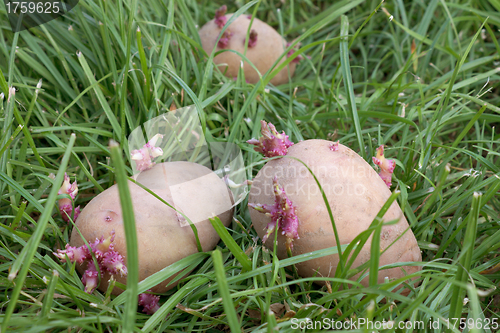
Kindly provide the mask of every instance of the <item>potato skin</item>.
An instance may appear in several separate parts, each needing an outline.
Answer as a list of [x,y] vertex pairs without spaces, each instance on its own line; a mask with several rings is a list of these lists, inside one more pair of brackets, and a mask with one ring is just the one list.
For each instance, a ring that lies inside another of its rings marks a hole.
[[[129,181],[129,188],[133,204],[138,242],[139,264],[139,277],[140,281],[173,263],[198,251],[194,234],[190,226],[181,226],[182,219],[178,218],[175,211],[134,183]],[[173,188],[177,189],[175,196],[175,207],[182,210],[188,217],[196,216],[200,210],[208,214],[212,211],[223,212],[217,214],[226,227],[231,223],[233,211],[226,206],[232,206],[232,199],[225,183],[209,169],[199,164],[188,162],[167,162],[156,165],[151,169],[141,173],[136,181],[149,188],[164,200],[173,205]],[[110,236],[111,230],[115,231],[115,249],[127,259],[125,237],[118,188],[115,184],[94,198],[83,210],[77,220],[71,236],[70,246],[80,246],[84,244],[76,229],[77,227],[88,242],[92,242],[97,238]],[[212,250],[220,239],[208,219],[195,223],[203,251]],[[153,292],[162,293],[172,288],[177,284],[165,287],[175,276],[152,288]],[[104,292],[108,288],[109,273],[102,277],[99,289]],[[126,285],[126,277],[115,275],[116,280]],[[77,265],[79,273],[84,273],[85,265]],[[118,294],[123,291],[115,286],[112,294]],[[189,200],[182,202],[189,194]]]
[[[262,76],[269,70],[275,61],[279,58],[286,48],[286,40],[282,38],[280,34],[270,26],[255,17],[251,27],[258,33],[257,44],[253,47],[248,47],[246,55],[249,60],[257,67]],[[227,49],[232,49],[244,54],[245,40],[250,20],[247,15],[241,15],[226,29],[233,34],[229,41]],[[226,76],[231,78],[237,77],[242,58],[229,50],[218,55],[214,59],[214,63],[218,65],[223,74],[227,68]],[[212,50],[216,47],[216,41],[222,29],[216,25],[215,20],[211,20],[204,25],[199,31],[202,46],[206,53],[211,54]],[[250,83],[254,84],[259,81],[259,77],[256,71],[246,62],[244,66],[245,79]],[[270,82],[275,85],[280,85],[288,82],[288,71],[285,66]],[[292,62],[287,66],[290,70],[290,76],[294,74],[296,64]],[[228,20],[234,14],[225,14]],[[279,61],[281,63],[286,60],[286,56]],[[222,50],[217,45],[217,51]]]
[[[387,186],[372,167],[354,151],[339,143],[337,152],[330,149],[332,142],[324,140],[306,140],[298,143],[289,148],[287,154],[284,158],[270,161],[260,170],[253,182],[248,202],[255,204],[273,204],[272,179],[276,174],[279,183],[296,208],[299,221],[299,239],[294,239],[292,255],[296,255],[336,246],[333,229],[325,204],[315,180],[309,172],[301,163],[286,156],[298,158],[307,164],[315,174],[323,188],[327,197],[339,235],[341,244],[348,244],[361,232],[367,229],[391,193]],[[380,257],[380,266],[398,262],[421,261],[421,253],[412,231],[408,230],[403,236]],[[380,249],[385,249],[408,228],[408,224],[398,204],[394,202],[384,216],[385,222],[399,218],[398,224],[382,227]],[[298,274],[304,277],[319,276],[334,276],[339,261],[337,255],[332,255],[297,264]],[[268,216],[250,208],[251,219],[260,238],[264,237],[266,225],[272,220]],[[371,236],[351,267],[356,268],[370,259]],[[379,271],[378,283],[383,283],[386,276],[392,279],[407,275],[400,268]],[[278,234],[277,256],[282,259],[287,257],[285,245],[285,236]],[[411,266],[403,267],[408,274],[418,271],[421,267]],[[265,245],[272,250],[273,237],[269,237]],[[364,278],[362,284],[368,286],[368,278]]]

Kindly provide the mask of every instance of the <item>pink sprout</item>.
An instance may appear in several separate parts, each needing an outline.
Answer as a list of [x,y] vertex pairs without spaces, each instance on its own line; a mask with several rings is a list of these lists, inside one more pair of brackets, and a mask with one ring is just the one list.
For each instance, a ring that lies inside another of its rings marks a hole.
[[251,180],[246,180],[239,184],[236,183],[230,179],[229,180],[229,175],[225,175],[222,179],[226,184],[228,186],[233,189],[248,185],[250,185],[254,182]]
[[143,148],[136,150],[131,151],[131,159],[136,162],[136,169],[139,171],[144,171],[152,168],[156,163],[151,161],[157,157],[163,155],[163,152],[161,148],[155,146],[158,139],[163,138],[163,135],[157,134],[143,146]]
[[[128,272],[124,262],[124,258],[118,252],[114,250],[114,246],[113,242],[115,237],[114,229],[107,238],[102,237],[89,244],[95,256],[98,266],[93,261],[92,256],[86,245],[78,247],[72,247],[67,244],[65,250],[58,250],[54,255],[59,258],[62,262],[66,262],[67,257],[71,263],[76,262],[81,264],[87,261],[87,268],[82,277],[82,282],[85,287],[85,292],[90,294],[96,289],[99,284],[99,274],[97,269],[98,267],[102,275],[107,272],[113,275],[117,275],[126,276]],[[150,315],[156,312],[159,308],[159,296],[143,293],[138,297],[138,305],[142,306],[144,312]]]
[[382,145],[376,149],[376,157],[372,157],[373,162],[380,167],[379,175],[389,188],[392,184],[392,174],[394,170],[396,165],[395,161],[390,159],[386,159],[384,155],[384,146]]
[[181,224],[181,225],[186,223],[187,220],[184,217],[184,216],[177,211],[175,212],[178,222],[182,223]]
[[68,245],[70,244],[66,244],[66,248],[67,249],[63,250],[58,249],[56,254],[55,252],[54,255],[59,258],[62,262],[66,262],[66,255],[70,261],[71,262],[77,262],[81,265],[89,256],[89,252],[87,247],[86,246],[78,247],[72,247]]
[[223,28],[227,21],[227,19],[225,15],[227,11],[227,7],[226,5],[222,5],[215,13],[215,23],[219,28]]
[[330,145],[330,150],[333,151],[338,151],[339,149],[339,141],[335,142]]
[[228,47],[231,36],[232,38],[233,33],[232,33],[227,30],[222,34],[222,35],[218,42],[218,47],[223,49],[227,47]]
[[255,47],[257,43],[258,34],[253,28],[250,32],[249,36],[248,47],[253,48],[251,47]]
[[290,141],[284,131],[280,134],[272,123],[267,124],[263,119],[261,122],[261,132],[263,136],[259,140],[255,139],[248,140],[247,143],[257,146],[253,149],[258,152],[263,153],[265,157],[269,157],[282,156],[286,155],[289,147],[293,145],[293,142]]
[[[295,63],[299,63],[303,58],[303,56],[299,54],[290,62]],[[294,47],[288,51],[287,56],[288,57],[290,57],[295,53],[296,49],[297,46]],[[291,44],[292,43],[287,43],[286,46],[287,49]]]
[[[71,185],[69,176],[65,172],[63,183],[61,187],[58,192],[58,194],[68,194],[71,198],[65,198],[59,199],[58,204],[59,209],[61,216],[64,221],[69,222],[71,215],[73,211],[73,203],[78,193],[78,187],[76,179]],[[73,220],[76,220],[80,212],[80,205],[74,209],[74,216]]]
[[[124,258],[119,253],[115,251],[113,242],[115,237],[114,229],[107,238],[102,237],[97,239],[93,242],[89,244],[92,251],[97,261],[101,273],[109,272],[111,275],[115,275],[119,273],[123,276],[127,276],[127,269],[124,263]],[[70,262],[77,262],[82,265],[86,260],[88,263],[87,268],[82,277],[82,282],[85,286],[85,292],[92,293],[98,285],[98,273],[87,245],[83,245],[79,247],[72,247],[67,244],[65,250],[58,250],[54,255],[59,258],[62,262],[66,262],[66,258],[68,258]]]
[[123,258],[118,252],[114,251],[109,251],[105,253],[104,252],[102,263],[104,268],[105,268],[113,275],[117,275],[119,272],[121,276],[126,276],[128,272],[126,266],[125,267]]
[[82,277],[82,282],[85,286],[85,292],[89,294],[90,294],[95,290],[98,285],[98,272],[96,268],[94,263],[91,260],[88,265],[87,269],[84,273]]
[[[59,204],[59,208],[61,216],[64,221],[69,222],[70,217],[73,212],[73,208],[72,204]],[[80,206],[75,207],[74,216],[73,220],[76,220],[80,213],[81,213]],[[61,199],[59,200],[63,200],[65,199]]]
[[271,222],[266,227],[267,232],[263,239],[264,243],[274,231],[277,226],[282,232],[282,234],[286,236],[286,246],[288,250],[292,250],[293,246],[293,239],[299,239],[298,230],[299,222],[296,213],[296,208],[286,194],[283,188],[278,183],[276,175],[273,179],[273,183],[275,199],[275,203],[273,205],[249,204],[250,207],[271,217]]
[[143,310],[146,314],[151,315],[155,313],[159,308],[159,300],[160,298],[161,297],[146,293],[140,293],[138,297],[138,305],[142,306]]
[[115,236],[115,233],[113,229],[111,233],[107,238],[100,237],[102,238],[98,238],[92,243],[90,243],[90,246],[95,255],[98,260],[102,259],[107,252],[109,251],[113,251],[114,249],[114,245],[112,244],[114,240]]

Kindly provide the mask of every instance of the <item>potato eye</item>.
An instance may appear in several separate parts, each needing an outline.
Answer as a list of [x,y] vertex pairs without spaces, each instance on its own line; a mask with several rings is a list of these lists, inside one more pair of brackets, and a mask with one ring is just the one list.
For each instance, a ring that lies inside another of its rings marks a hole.
[[107,223],[112,222],[118,217],[118,215],[115,211],[111,210],[106,210],[102,211],[102,215],[105,223],[106,221]]

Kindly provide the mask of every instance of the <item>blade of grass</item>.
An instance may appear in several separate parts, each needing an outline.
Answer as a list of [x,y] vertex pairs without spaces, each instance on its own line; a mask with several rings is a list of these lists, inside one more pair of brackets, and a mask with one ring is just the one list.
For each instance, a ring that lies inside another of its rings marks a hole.
[[26,207],[27,202],[23,200],[19,208],[15,207],[13,207],[17,212],[15,217],[10,226],[15,230],[17,227],[17,226],[21,220]]
[[1,69],[0,70],[0,87],[4,95],[8,95],[8,84],[3,73]]
[[[420,220],[425,213],[431,208],[438,196],[442,195],[442,190],[445,184],[445,182],[451,170],[450,168],[450,164],[446,164],[441,170],[441,174],[439,178],[439,180],[437,184],[429,198],[427,199],[424,206],[423,207],[421,212],[417,218],[417,220]],[[433,222],[430,219],[428,223],[429,223]]]
[[[381,230],[384,222],[383,217],[394,201],[396,200],[400,193],[400,191],[394,191],[380,210],[373,222],[371,226],[375,227],[373,234],[371,245],[370,265],[369,280],[369,285],[374,286],[378,284],[378,277],[380,257],[381,253],[380,244],[380,240]],[[359,245],[358,247],[360,250],[361,248]]]
[[[451,147],[455,149],[458,145],[466,135],[475,123],[481,116],[486,109],[487,105],[485,103],[481,108],[474,116],[464,128],[454,141]],[[451,148],[448,154],[451,154],[452,150]]]
[[141,69],[143,73],[144,77],[144,86],[143,91],[146,104],[148,107],[150,104],[150,73],[147,64],[146,56],[142,42],[142,40],[140,28],[137,28],[136,36],[137,40],[137,45],[139,53],[141,66]]
[[22,131],[23,127],[22,125],[19,125],[14,132],[3,146],[0,150],[0,154],[1,156],[10,145],[21,131]]
[[[7,143],[11,134],[11,125],[13,122],[13,111],[15,107],[15,92],[16,92],[14,87],[9,87],[8,92],[7,105],[3,120],[3,129],[2,133],[4,137],[2,137],[1,142],[3,146],[7,147]],[[7,162],[9,158],[9,151],[4,150],[2,155],[0,155],[0,172],[6,173],[7,166]],[[5,183],[0,183],[0,193],[4,193],[3,192],[5,188]]]
[[218,283],[218,288],[221,298],[222,296],[224,310],[226,316],[231,330],[231,332],[241,332],[241,330],[238,318],[235,309],[226,278],[222,255],[219,249],[217,249],[212,252],[212,256],[214,267],[216,279]]
[[246,253],[245,253],[231,236],[224,225],[222,223],[220,219],[216,215],[216,217],[209,219],[212,225],[222,240],[226,245],[234,256],[242,266],[243,272],[252,270],[252,265],[250,259]]
[[[126,40],[126,58],[124,66],[122,73],[122,80],[120,87],[122,89],[116,89],[120,91],[120,106],[121,132],[117,132],[117,136],[124,145],[125,154],[129,155],[128,146],[129,145],[125,145],[126,139],[125,132],[126,134],[126,121],[127,107],[128,103],[126,102],[127,96],[127,89],[129,73],[129,69],[131,56],[131,49],[133,30],[134,19],[137,12],[138,0],[131,0],[130,7],[128,15],[128,20],[127,24],[128,34]],[[124,39],[125,35],[121,38]],[[123,30],[121,34],[124,34]]]
[[426,135],[426,143],[425,151],[420,157],[424,159],[421,164],[426,167],[428,160],[431,147],[431,143],[435,136],[438,132],[436,129],[438,128],[443,116],[446,111],[448,107],[452,91],[460,69],[464,64],[469,54],[483,27],[487,20],[485,20],[472,39],[464,53],[459,59],[457,64],[454,69],[453,73],[447,88],[444,94],[445,99],[441,98],[438,106],[432,118],[431,122],[431,126],[428,127]]
[[343,15],[341,17],[341,30],[340,53],[341,69],[349,107],[351,111],[351,115],[354,122],[354,127],[360,151],[360,155],[366,160],[366,154],[365,147],[362,136],[362,129],[360,123],[356,105],[350,66],[348,42],[349,24],[347,16]]
[[[141,281],[138,286],[139,287],[138,292],[140,293],[144,292],[162,282],[168,279],[175,274],[192,265],[197,265],[201,263],[210,254],[203,252],[197,252],[170,265]],[[114,299],[109,305],[112,306],[117,306],[124,303],[126,299],[126,295],[122,294]]]
[[9,59],[8,74],[8,86],[12,86],[13,75],[13,71],[15,67],[14,64],[17,46],[18,42],[19,32],[15,32],[11,47],[11,51]]
[[147,320],[142,329],[142,332],[146,333],[151,331],[155,326],[159,324],[172,309],[188,294],[198,287],[207,283],[211,280],[205,277],[199,277],[188,282],[183,288],[179,290],[174,294],[169,297],[167,301],[162,305],[158,311],[157,311]]
[[[474,249],[474,245],[476,240],[477,229],[477,225],[480,209],[479,210],[482,194],[478,192],[474,192],[472,200],[472,205],[468,221],[462,250],[460,253],[457,270],[455,276],[455,281],[463,283],[467,283],[469,276],[469,270],[471,266]],[[452,324],[456,324],[458,323],[452,319],[461,318],[464,301],[463,303],[465,291],[460,285],[452,285],[452,294],[450,304],[449,319]]]
[[[391,15],[385,7],[382,7],[383,12],[384,12],[391,22],[395,24],[415,39],[421,42],[430,46],[434,45],[432,40],[413,31],[396,20],[393,15]],[[433,46],[438,50],[451,55],[457,59],[459,59],[459,55],[450,48],[448,47],[444,47],[437,44]]]
[[127,277],[127,300],[125,304],[123,322],[123,332],[134,332],[135,326],[135,319],[137,311],[138,301],[138,282],[139,278],[138,261],[138,249],[136,227],[133,207],[125,167],[119,146],[115,141],[111,140],[109,145],[111,156],[115,169],[122,212],[126,243],[127,253],[127,268],[128,272]]
[[81,65],[88,79],[91,86],[93,86],[94,93],[95,93],[107,117],[110,122],[114,133],[118,136],[116,137],[121,137],[122,130],[119,123],[111,109],[101,89],[99,89],[95,79],[93,73],[88,64],[86,60],[84,55],[80,52],[78,52],[77,55]]
[[41,317],[39,318],[46,318],[50,311],[52,306],[54,295],[54,294],[59,277],[59,273],[55,270],[53,270],[52,275],[52,277],[49,282],[44,299],[43,300],[43,305],[41,311]]
[[15,286],[10,296],[9,304],[5,312],[1,328],[3,332],[7,332],[9,321],[13,313],[19,297],[22,288],[32,261],[47,225],[57,198],[57,194],[63,182],[64,175],[69,159],[71,155],[71,151],[76,139],[76,134],[71,134],[70,139],[54,182],[44,208],[40,217],[36,228],[26,247],[21,251],[25,253],[23,263],[15,281]]

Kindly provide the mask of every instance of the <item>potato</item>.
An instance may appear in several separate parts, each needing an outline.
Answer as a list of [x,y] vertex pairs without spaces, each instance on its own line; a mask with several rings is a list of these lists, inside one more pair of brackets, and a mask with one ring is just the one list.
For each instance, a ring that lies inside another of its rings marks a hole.
[[[212,250],[220,240],[208,219],[216,214],[227,227],[232,219],[232,197],[225,183],[211,170],[199,164],[188,162],[168,162],[155,165],[152,169],[140,173],[137,181],[150,189],[164,200],[174,206],[192,220],[198,231],[199,240],[204,251]],[[137,231],[139,262],[139,279],[142,280],[175,262],[198,251],[194,234],[192,229],[182,216],[134,183],[128,182],[133,205]],[[79,216],[71,236],[70,245],[76,247],[85,244],[76,229],[78,228],[88,242],[93,242],[96,238],[107,237],[115,230],[114,249],[127,259],[126,246],[121,209],[117,184],[113,186],[96,196],[83,210]],[[161,293],[171,289],[175,284],[165,287],[173,277],[152,288],[153,292]],[[109,273],[105,273],[98,288],[104,292],[108,288]],[[126,284],[126,277],[115,275],[116,281]],[[79,272],[83,274],[87,264],[77,265]],[[122,290],[115,287],[112,293],[119,294]]]
[[[246,55],[250,62],[252,62],[259,71],[261,75],[264,75],[284,52],[287,44],[286,40],[281,37],[279,33],[267,24],[256,18],[255,17],[251,28],[254,38],[250,37],[250,42],[257,38],[255,43],[249,42]],[[216,47],[216,42],[221,32],[224,24],[217,20],[227,21],[234,14],[225,14],[225,20],[223,15],[206,23],[199,31],[202,46],[206,53],[211,54],[213,49],[217,47],[217,51],[225,48],[234,50],[244,54],[246,35],[250,23],[250,19],[248,15],[240,15],[228,28]],[[230,51],[226,51],[218,55],[214,58],[214,62],[227,77],[236,78],[242,61],[240,56]],[[292,76],[296,66],[295,60],[300,58],[296,58],[289,65],[281,70],[270,82],[275,85],[283,84],[288,82],[288,68]],[[259,81],[259,75],[246,61],[243,66],[244,70],[245,78],[248,82],[254,84]],[[280,64],[286,60],[286,56],[280,60]]]
[[[336,246],[334,233],[327,209],[318,186],[309,171],[299,162],[287,157],[294,157],[304,161],[315,174],[323,188],[331,208],[341,244],[349,244],[359,233],[367,229],[379,211],[391,194],[387,186],[372,167],[354,151],[343,145],[324,140],[306,140],[290,146],[284,158],[269,161],[258,173],[253,182],[248,201],[251,207],[258,204],[271,205],[275,204],[275,196],[273,192],[273,178],[275,177],[294,207],[298,222],[298,239],[293,239],[292,255],[297,255]],[[380,266],[392,263],[421,261],[421,253],[412,231],[408,231],[380,257]],[[339,261],[338,255],[331,255],[297,264],[298,274],[304,277],[318,276],[333,277]],[[408,228],[408,224],[398,204],[394,202],[383,218],[385,222],[399,218],[398,224],[383,227],[381,233],[380,246],[383,251]],[[255,209],[250,209],[251,220],[260,238],[264,238],[266,226],[271,222],[271,217]],[[399,278],[421,269],[415,266],[405,266],[406,273],[400,268],[379,271],[378,282],[383,283],[385,277]],[[351,268],[355,268],[370,260],[371,237],[364,246]],[[287,257],[286,242],[288,238],[279,231],[277,249],[278,257],[282,259]],[[274,232],[265,243],[268,248],[273,249]],[[364,278],[362,284],[368,286],[368,278]]]

